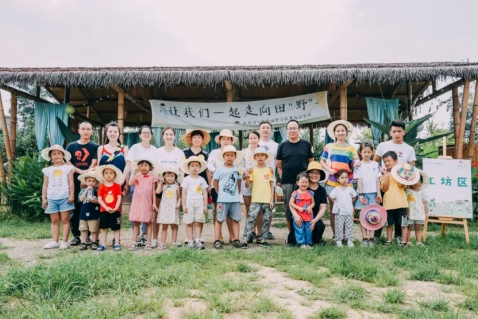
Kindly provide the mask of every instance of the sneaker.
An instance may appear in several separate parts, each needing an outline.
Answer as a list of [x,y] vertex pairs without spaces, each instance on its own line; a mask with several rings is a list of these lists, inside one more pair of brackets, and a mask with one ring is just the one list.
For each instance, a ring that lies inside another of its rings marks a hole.
[[336,246],[339,247],[343,247],[343,245],[342,241],[336,241]]
[[396,241],[398,245],[399,244],[400,245],[402,241],[402,237],[396,237]]
[[352,240],[348,240],[347,242],[347,246],[350,247],[354,247],[354,244]]
[[57,242],[53,241],[49,243],[42,247],[45,249],[55,249],[60,247],[60,244]]
[[407,242],[407,246],[413,246],[413,243],[411,242]]
[[300,245],[300,249],[307,249],[306,245]]
[[104,251],[105,250],[105,246],[101,245],[97,248],[97,251]]
[[255,232],[251,232],[250,237],[249,235],[248,243],[253,243],[253,241],[257,236]]
[[369,240],[368,242],[368,246],[371,247],[375,246],[375,242],[373,240]]
[[369,240],[363,240],[361,246],[364,247],[368,247],[369,245]]
[[400,242],[399,246],[400,245],[402,247],[407,247],[408,245],[408,243],[406,242]]
[[152,248],[156,248],[158,245],[158,240],[157,239],[153,239],[151,242],[151,246]]
[[120,251],[121,250],[121,246],[119,244],[115,244],[114,247],[114,251]]
[[189,248],[195,248],[195,245],[193,240],[189,240],[187,246]]
[[243,241],[240,247],[242,249],[248,249],[248,245],[247,241]]
[[203,238],[201,238],[199,239],[200,243],[204,245],[205,242]]
[[275,238],[273,234],[269,231],[267,234],[266,239],[270,240],[274,240]]
[[331,241],[334,246],[337,242],[336,238],[337,237],[333,236]]
[[263,239],[257,242],[258,246],[263,247],[270,247],[270,244],[265,240]]
[[312,246],[310,245],[305,245],[306,247],[306,249],[312,249]]
[[176,243],[172,243],[170,247],[173,248],[178,248],[182,246],[182,244]]
[[422,242],[418,242],[417,241],[416,246],[419,246],[422,247],[426,245]]
[[146,233],[142,233],[140,239],[142,246],[145,246],[147,241],[147,235]]
[[198,240],[195,244],[195,248],[198,250],[204,250],[205,248],[205,246],[199,241]]
[[64,249],[68,249],[69,247],[69,243],[67,242],[61,242],[59,249],[64,250]]
[[232,242],[232,243],[235,248],[241,248],[241,244],[239,240],[238,241],[237,239]]

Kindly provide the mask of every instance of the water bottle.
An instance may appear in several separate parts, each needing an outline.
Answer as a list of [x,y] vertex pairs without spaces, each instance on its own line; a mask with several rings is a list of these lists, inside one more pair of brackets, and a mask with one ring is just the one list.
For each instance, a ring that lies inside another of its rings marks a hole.
[[213,220],[213,212],[212,197],[209,196],[208,199],[207,212],[207,216],[208,220]]
[[94,191],[93,189],[89,189],[87,193],[87,198],[90,199],[94,199]]

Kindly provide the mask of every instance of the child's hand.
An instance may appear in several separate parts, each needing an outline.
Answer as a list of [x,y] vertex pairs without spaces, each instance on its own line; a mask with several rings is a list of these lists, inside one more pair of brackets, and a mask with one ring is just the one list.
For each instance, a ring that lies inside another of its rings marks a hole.
[[361,165],[361,161],[359,160],[355,162],[354,162],[353,166],[354,168],[362,166]]
[[271,200],[270,205],[270,209],[273,209],[274,207],[274,202],[275,201]]
[[155,205],[153,205],[153,211],[154,211],[158,212],[159,210],[159,208]]
[[302,218],[297,214],[295,215],[294,216],[294,221],[298,227],[301,227],[302,225]]
[[208,210],[207,205],[204,205],[204,209],[203,210],[204,214],[207,214]]
[[388,172],[386,168],[384,167],[382,167],[381,170],[382,175],[384,176],[388,176]]
[[382,196],[381,195],[377,195],[376,200],[377,203],[382,203]]
[[42,208],[45,209],[46,209],[48,203],[46,199],[45,199],[43,200],[42,201]]
[[334,175],[338,172],[336,170],[331,168],[329,171],[329,175]]
[[183,207],[183,211],[185,214],[189,212],[188,211],[187,207]]
[[309,229],[311,231],[313,231],[314,228],[316,223],[318,222],[316,220],[312,220],[310,224]]
[[180,205],[180,203],[179,203],[174,207],[177,209],[179,209]]
[[306,212],[308,213],[312,213],[313,208],[310,206],[306,208],[305,211]]
[[365,205],[367,204],[367,201],[365,197],[363,196],[365,195],[360,195],[359,198],[361,203]]
[[135,168],[134,173],[135,177],[140,171],[139,170],[139,168]]
[[74,201],[74,196],[69,196],[68,199],[68,203],[73,203]]

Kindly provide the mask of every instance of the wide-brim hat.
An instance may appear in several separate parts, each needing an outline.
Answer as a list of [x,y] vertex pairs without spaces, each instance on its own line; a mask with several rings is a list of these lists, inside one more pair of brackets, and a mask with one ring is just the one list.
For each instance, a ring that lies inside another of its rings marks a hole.
[[96,171],[89,171],[86,173],[78,176],[78,179],[81,183],[85,184],[86,177],[87,178],[94,178],[96,179],[98,183],[100,183],[102,179],[97,175]]
[[219,136],[218,134],[215,138],[215,142],[218,144],[220,144],[220,137],[228,137],[232,138],[232,144],[234,144],[237,142],[238,138],[234,136],[231,130],[228,129],[224,129],[220,131]]
[[199,156],[192,156],[184,160],[181,165],[182,171],[186,173],[186,174],[190,174],[189,165],[189,163],[193,162],[197,162],[200,163],[200,168],[198,173],[202,173],[207,167],[207,163],[204,159],[204,157],[201,153]]
[[387,220],[387,213],[384,207],[376,204],[372,205],[368,205],[363,208],[360,212],[360,222],[363,227],[368,230],[374,231],[382,228],[385,224]]
[[416,184],[418,182],[420,178],[420,174],[418,169],[411,165],[407,163],[404,163],[396,165],[391,169],[391,174],[395,180],[399,183],[403,185],[407,185],[408,186]]
[[419,172],[422,177],[422,183],[420,189],[423,190],[427,188],[430,184],[430,179],[428,175],[422,170],[418,169]]
[[257,147],[254,151],[253,153],[249,154],[248,159],[252,161],[255,161],[255,155],[260,154],[265,154],[267,157],[265,161],[266,162],[270,162],[268,161],[273,160],[273,155],[272,153],[267,151],[264,147]]
[[235,164],[241,162],[243,155],[243,153],[235,148],[233,145],[229,145],[225,147],[224,148],[224,149],[217,154],[217,156],[216,160],[220,162],[224,162],[224,158],[223,157],[224,153],[232,152],[236,153],[236,158],[234,162]]
[[141,158],[137,160],[134,160],[131,165],[131,169],[135,170],[138,166],[138,163],[145,161],[149,163],[154,170],[155,165],[155,161],[149,158]]
[[187,132],[183,138],[184,142],[189,146],[191,147],[192,145],[192,134],[196,132],[200,132],[201,133],[203,137],[203,141],[201,145],[201,147],[203,147],[207,145],[210,141],[211,138],[209,133],[207,131],[200,129],[195,129]]
[[346,138],[349,138],[353,133],[354,128],[353,127],[352,123],[349,122],[344,120],[336,120],[329,124],[327,128],[327,132],[330,138],[331,138],[334,140],[336,139],[335,136],[334,130],[336,126],[340,124],[345,126],[347,129],[347,134]]
[[102,183],[104,182],[104,180],[103,173],[105,169],[109,169],[113,170],[116,174],[116,176],[114,180],[114,182],[118,184],[122,182],[123,178],[123,175],[120,169],[119,169],[115,166],[111,164],[107,164],[109,165],[102,165],[95,168],[95,172]]
[[70,152],[66,151],[61,145],[55,144],[50,147],[46,148],[45,149],[41,151],[41,156],[47,161],[51,161],[50,152],[51,151],[55,150],[60,151],[64,154],[64,158],[66,162],[70,161],[71,157],[71,156]]
[[164,174],[165,173],[170,172],[175,174],[176,176],[176,182],[181,183],[184,177],[183,173],[180,172],[178,168],[174,167],[169,167],[165,166],[167,167],[162,167],[156,170],[155,171],[160,179],[161,178],[162,178]]
[[320,172],[320,176],[319,183],[327,180],[328,178],[328,174],[323,170],[322,166],[319,162],[315,161],[311,161],[313,162],[309,162],[306,172],[307,173],[312,170],[319,170]]

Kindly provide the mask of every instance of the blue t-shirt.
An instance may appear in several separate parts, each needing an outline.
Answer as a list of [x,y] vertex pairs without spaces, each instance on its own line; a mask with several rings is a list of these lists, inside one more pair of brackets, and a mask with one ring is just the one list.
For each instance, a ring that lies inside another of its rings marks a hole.
[[[86,197],[84,201],[83,201],[81,205],[80,216],[80,220],[99,220],[100,205],[98,204],[91,203],[88,201],[88,197]],[[93,191],[93,197],[96,201],[98,198],[98,192],[97,188],[95,188],[91,191]],[[86,190],[86,188],[82,188],[78,196],[80,197]]]
[[242,174],[240,173],[238,168],[234,167],[230,168],[226,167],[218,167],[214,173],[213,179],[218,180],[219,188],[217,191],[218,193],[218,197],[217,202],[240,202],[239,192],[238,187],[238,180],[242,180]]

